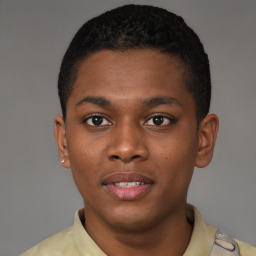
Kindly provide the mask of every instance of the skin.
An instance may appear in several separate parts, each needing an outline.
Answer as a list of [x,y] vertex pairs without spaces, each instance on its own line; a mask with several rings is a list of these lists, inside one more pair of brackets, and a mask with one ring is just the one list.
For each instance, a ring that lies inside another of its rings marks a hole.
[[[201,167],[207,166],[211,160],[218,128],[218,119],[216,115],[212,114],[207,115],[198,127],[196,117],[194,97],[185,89],[183,74],[185,68],[178,59],[152,50],[131,50],[123,52],[106,50],[93,54],[80,65],[72,93],[67,103],[66,123],[60,115],[55,118],[55,135],[59,151],[60,158],[65,161],[61,164],[66,168],[71,168],[75,182],[83,198],[86,220],[86,230],[103,251],[108,255],[183,255],[190,240],[192,228],[186,220],[185,209],[188,188],[192,177],[194,166]],[[143,174],[154,182],[147,191],[134,200],[120,200],[113,196],[102,184],[102,180],[109,175],[119,172],[123,173],[132,172]],[[90,118],[92,114],[102,116],[103,124],[93,127],[94,118]],[[105,106],[101,100],[88,100],[88,97],[102,97],[109,102]],[[156,125],[155,115],[161,115],[163,123]],[[167,97],[173,99],[165,101]]]

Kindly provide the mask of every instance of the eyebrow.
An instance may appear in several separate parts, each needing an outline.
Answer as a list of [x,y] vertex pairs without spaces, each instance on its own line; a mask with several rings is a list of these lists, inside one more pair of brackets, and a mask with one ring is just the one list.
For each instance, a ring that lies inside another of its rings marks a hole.
[[[183,105],[176,99],[172,97],[162,96],[157,96],[159,97],[154,97],[146,99],[142,101],[142,105],[149,107],[168,104],[175,104],[181,106]],[[84,98],[77,103],[76,106],[77,107],[85,103],[89,103],[103,107],[110,106],[111,104],[111,102],[107,99],[103,97],[100,97],[88,96]]]
[[146,99],[142,101],[142,104],[146,106],[156,106],[166,104],[173,104],[181,106],[183,105],[176,99],[172,97],[162,96],[158,96],[160,97],[154,97]]
[[111,105],[110,101],[103,97],[95,97],[90,96],[86,97],[79,101],[76,105],[76,107],[77,107],[83,104],[84,103],[89,103],[103,107],[105,106],[109,106]]

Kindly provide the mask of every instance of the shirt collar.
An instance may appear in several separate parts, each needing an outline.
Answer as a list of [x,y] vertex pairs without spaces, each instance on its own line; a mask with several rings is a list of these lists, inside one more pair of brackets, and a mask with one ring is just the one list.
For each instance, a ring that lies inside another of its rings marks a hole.
[[85,210],[81,209],[76,212],[74,222],[73,228],[74,240],[81,254],[81,255],[86,256],[92,255],[103,256],[107,256],[98,246],[85,230],[83,225],[84,221],[84,211]]
[[[217,229],[209,225],[204,222],[198,210],[194,206],[187,204],[186,209],[186,215],[189,222],[194,224],[192,235],[188,246],[183,256],[189,256],[193,255],[202,256],[208,255],[213,244],[214,238]],[[101,256],[107,256],[98,246],[89,235],[86,231],[83,226],[84,218],[84,211],[85,210],[81,209],[76,212],[74,222],[73,228],[74,240],[82,256],[94,255]]]
[[183,256],[188,256],[195,255],[199,256],[208,255],[210,251],[213,244],[214,239],[216,231],[216,228],[205,223],[202,218],[197,208],[191,205],[187,204],[186,209],[186,215],[188,219],[190,222],[194,223],[192,235],[188,246]]

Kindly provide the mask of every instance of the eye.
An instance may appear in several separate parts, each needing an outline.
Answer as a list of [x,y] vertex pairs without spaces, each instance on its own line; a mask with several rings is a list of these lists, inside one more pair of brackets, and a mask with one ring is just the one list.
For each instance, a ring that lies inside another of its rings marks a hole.
[[175,121],[175,120],[169,117],[168,117],[161,115],[156,115],[154,116],[149,119],[148,120],[145,124],[151,126],[162,126],[167,125],[171,123],[174,123]]
[[100,115],[94,115],[90,117],[85,120],[84,122],[91,126],[107,126],[113,124],[104,117]]

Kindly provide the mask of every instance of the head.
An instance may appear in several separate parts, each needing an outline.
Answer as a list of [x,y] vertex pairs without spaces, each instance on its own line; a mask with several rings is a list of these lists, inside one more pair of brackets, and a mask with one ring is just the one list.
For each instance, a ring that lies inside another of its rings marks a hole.
[[212,156],[218,125],[217,116],[208,113],[210,101],[210,76],[208,59],[198,38],[180,17],[157,7],[128,5],[111,11],[89,21],[77,32],[64,57],[59,77],[59,94],[64,115],[55,118],[55,134],[63,167],[72,169],[75,182],[83,198],[88,230],[92,232],[96,230],[100,233],[104,227],[109,227],[133,231],[140,231],[152,228],[161,223],[163,228],[185,219],[185,208],[187,192],[192,175],[194,166],[201,167],[208,165]]
[[76,79],[78,68],[83,61],[94,53],[104,50],[119,51],[125,51],[135,49],[153,49],[165,54],[178,58],[183,64],[185,68],[184,77],[186,88],[192,95],[194,99],[196,107],[196,113],[198,124],[206,116],[209,111],[211,95],[211,83],[208,57],[198,37],[192,29],[186,25],[183,19],[175,14],[161,8],[149,6],[131,5],[127,5],[107,12],[86,22],[77,32],[67,50],[62,62],[58,82],[58,89],[64,120],[66,116],[67,102],[72,92],[73,86]]

